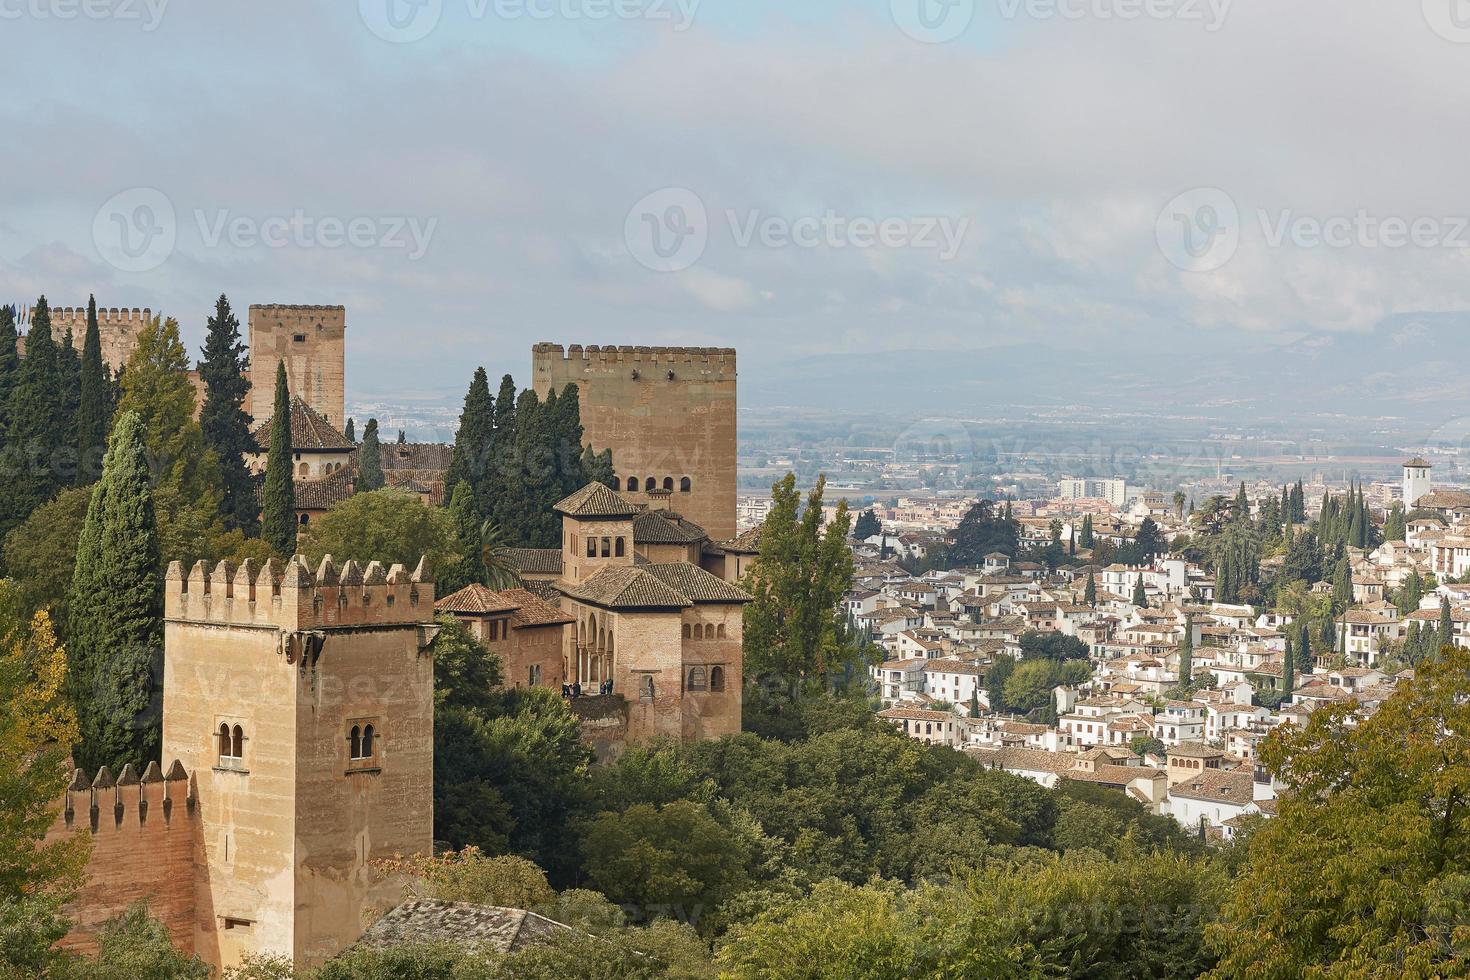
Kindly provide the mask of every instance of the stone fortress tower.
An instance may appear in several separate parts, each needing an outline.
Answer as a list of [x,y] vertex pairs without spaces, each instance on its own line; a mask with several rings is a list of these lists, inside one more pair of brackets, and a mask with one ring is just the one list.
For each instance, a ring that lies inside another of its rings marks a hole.
[[318,965],[359,938],[368,914],[397,904],[397,888],[375,877],[370,864],[397,855],[432,854],[433,768],[433,690],[434,586],[422,566],[412,574],[401,565],[322,562],[313,572],[299,556],[285,564],[196,566],[187,575],[176,561],[166,578],[163,756],[194,777],[190,795],[200,837],[193,869],[193,933],[183,945],[217,968],[228,967],[250,952],[284,954],[302,968]]
[[1406,510],[1412,510],[1417,502],[1432,491],[1431,465],[1421,457],[1416,457],[1403,464],[1403,503]]
[[345,425],[345,306],[271,305],[250,305],[248,320],[251,393],[246,407],[257,426],[269,420],[273,413],[274,386],[277,362],[285,362],[290,393],[299,397],[340,431]]
[[734,348],[603,347],[541,343],[533,347],[533,387],[541,398],[574,382],[578,387],[585,438],[598,452],[611,448],[621,495],[633,503],[649,504],[651,491],[671,491],[670,495],[659,497],[659,506],[675,511],[704,528],[716,542],[736,535],[737,375]]

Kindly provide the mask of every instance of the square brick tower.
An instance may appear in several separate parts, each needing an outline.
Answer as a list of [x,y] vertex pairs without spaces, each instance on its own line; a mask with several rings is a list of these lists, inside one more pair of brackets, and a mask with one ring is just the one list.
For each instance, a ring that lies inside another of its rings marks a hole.
[[359,938],[371,911],[392,908],[398,888],[373,874],[373,861],[433,851],[433,669],[428,647],[434,637],[434,587],[425,572],[348,562],[339,569],[327,557],[313,573],[299,557],[282,565],[221,564],[209,575],[201,562],[187,576],[175,561],[166,578],[163,754],[192,772],[202,847],[196,859],[194,950],[216,969],[238,964],[247,952],[286,955],[301,969],[317,966]]
[[735,349],[721,348],[604,347],[540,343],[533,348],[533,386],[540,398],[571,383],[577,383],[585,438],[597,452],[611,449],[620,492],[633,503],[650,503],[649,491],[671,491],[661,504],[703,527],[716,542],[736,535],[737,374]]
[[299,397],[324,417],[340,432],[345,425],[345,306],[253,305],[249,309],[250,380],[252,388],[247,408],[257,426],[269,420],[273,412],[274,387],[277,362],[285,361],[290,394]]

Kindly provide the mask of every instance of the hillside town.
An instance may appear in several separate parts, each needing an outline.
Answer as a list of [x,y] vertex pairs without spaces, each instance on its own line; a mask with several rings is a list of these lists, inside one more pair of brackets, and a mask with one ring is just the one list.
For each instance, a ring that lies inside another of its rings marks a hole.
[[[1084,502],[1071,495],[1083,481],[1062,481],[1058,500],[1034,507],[1039,516],[1013,517],[1014,548],[986,553],[975,563],[922,570],[930,551],[953,543],[960,523],[954,502],[905,499],[870,514],[880,529],[857,540],[854,587],[843,599],[851,620],[887,657],[869,668],[884,718],[911,738],[961,749],[985,764],[1053,786],[1062,778],[1107,785],[1209,837],[1228,839],[1249,815],[1272,816],[1280,786],[1258,761],[1258,748],[1279,725],[1300,725],[1323,704],[1350,703],[1367,717],[1413,673],[1416,659],[1437,643],[1470,648],[1470,492],[1432,487],[1431,464],[1418,457],[1405,463],[1403,481],[1382,510],[1369,510],[1375,533],[1354,532],[1370,546],[1345,545],[1326,575],[1279,593],[1276,608],[1221,593],[1218,571],[1207,570],[1200,537],[1271,523],[1280,554],[1259,560],[1253,584],[1260,588],[1287,574],[1292,535],[1313,535],[1330,490],[1300,520],[1282,521],[1293,492],[1253,498],[1242,483],[1238,498],[1189,513],[1162,494],[1147,492],[1087,500],[1084,515],[1047,516]],[[1046,677],[1019,684],[1015,665],[1035,659],[1078,668],[1052,687]],[[1132,551],[1141,561],[1099,563],[1097,556]]]

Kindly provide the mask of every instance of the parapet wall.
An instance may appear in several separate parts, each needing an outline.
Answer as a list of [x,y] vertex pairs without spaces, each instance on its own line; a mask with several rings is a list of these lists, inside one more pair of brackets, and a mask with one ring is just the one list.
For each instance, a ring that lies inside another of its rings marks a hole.
[[551,370],[555,361],[579,362],[561,367],[582,370],[604,366],[632,366],[640,364],[649,364],[657,366],[698,365],[721,374],[727,373],[733,376],[736,369],[736,350],[732,348],[696,347],[605,346],[573,344],[566,348],[559,344],[542,342],[533,346],[533,360],[536,370]]
[[201,561],[185,576],[181,562],[171,562],[165,582],[165,618],[171,621],[243,626],[270,627],[290,631],[386,625],[419,625],[434,621],[434,584],[424,559],[411,574],[399,563],[387,568],[375,560],[363,568],[350,559],[339,569],[327,555],[313,572],[304,556],[297,555],[283,565],[272,559],[259,566],[249,559],[238,566],[222,561],[210,573]]
[[[141,330],[152,320],[152,311],[146,308],[98,308],[97,313],[102,357],[114,372],[124,366],[136,348]],[[87,306],[75,307],[51,307],[50,312],[53,338],[59,343],[63,340],[67,329],[71,329],[73,346],[80,352],[84,347],[87,324]],[[27,308],[25,319],[30,323],[35,309]]]
[[202,845],[201,823],[190,776],[176,759],[165,775],[156,762],[149,763],[141,777],[130,763],[115,777],[105,766],[91,779],[81,770],[74,771],[59,813],[47,835],[48,843],[79,833],[90,833],[92,846],[83,884],[65,910],[74,924],[60,946],[82,953],[96,953],[99,928],[138,902],[147,902],[150,914],[166,926],[176,946],[193,953],[196,915],[195,882],[197,848]]

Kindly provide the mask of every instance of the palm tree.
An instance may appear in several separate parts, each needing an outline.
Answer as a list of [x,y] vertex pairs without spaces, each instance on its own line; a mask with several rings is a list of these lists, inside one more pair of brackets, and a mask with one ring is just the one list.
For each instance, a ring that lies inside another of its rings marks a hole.
[[497,591],[504,589],[517,588],[522,585],[517,566],[511,554],[511,549],[506,545],[503,531],[492,521],[486,520],[480,529],[481,549],[480,555],[485,577],[486,586]]

